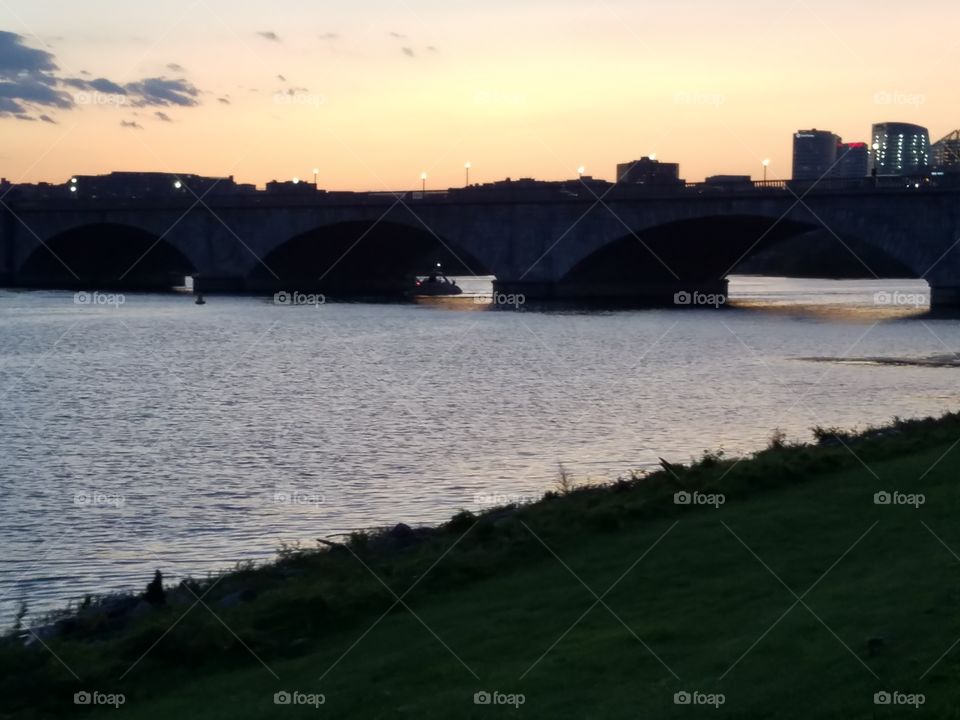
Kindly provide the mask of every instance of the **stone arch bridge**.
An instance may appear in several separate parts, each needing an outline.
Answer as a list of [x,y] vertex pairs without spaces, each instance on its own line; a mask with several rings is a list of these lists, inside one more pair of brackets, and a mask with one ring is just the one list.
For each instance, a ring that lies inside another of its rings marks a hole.
[[[157,289],[171,286],[171,278],[195,274],[206,291],[270,293],[282,290],[321,292],[333,297],[397,296],[407,289],[412,278],[440,262],[449,274],[494,275],[496,289],[538,299],[564,298],[646,302],[669,301],[679,290],[725,291],[727,275],[743,260],[760,251],[774,252],[783,241],[818,231],[833,237],[832,251],[820,257],[826,275],[838,258],[854,259],[866,277],[875,277],[877,257],[903,277],[924,278],[930,285],[933,306],[960,305],[960,189],[914,188],[812,191],[805,195],[780,187],[755,187],[730,193],[700,186],[668,191],[615,186],[604,196],[585,186],[577,193],[539,190],[492,191],[481,187],[434,193],[341,193],[280,197],[262,193],[201,199],[193,197],[131,200],[4,200],[0,205],[0,281],[7,286],[36,287]],[[792,242],[792,252],[803,252],[803,243]]]

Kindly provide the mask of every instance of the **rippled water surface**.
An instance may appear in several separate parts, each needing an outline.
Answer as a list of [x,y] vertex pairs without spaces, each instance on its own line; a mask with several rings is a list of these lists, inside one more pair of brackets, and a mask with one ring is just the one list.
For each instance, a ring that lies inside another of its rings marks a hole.
[[477,509],[493,495],[537,496],[552,486],[560,462],[579,479],[612,477],[666,458],[681,462],[709,447],[742,454],[763,446],[775,427],[794,439],[808,439],[812,425],[862,426],[899,416],[933,415],[958,406],[957,368],[811,361],[807,358],[927,357],[960,352],[960,322],[874,306],[876,291],[926,292],[924,284],[738,278],[732,284],[733,309],[594,312],[489,311],[469,297],[423,305],[334,304],[283,308],[266,299],[213,297],[200,308],[186,295],[127,295],[122,306],[75,305],[73,293],[0,291],[0,599],[0,619],[6,625],[24,598],[34,613],[95,592],[144,586],[155,567],[174,577],[225,568],[242,559],[269,559],[283,541],[306,541],[367,526],[443,520],[462,507]]

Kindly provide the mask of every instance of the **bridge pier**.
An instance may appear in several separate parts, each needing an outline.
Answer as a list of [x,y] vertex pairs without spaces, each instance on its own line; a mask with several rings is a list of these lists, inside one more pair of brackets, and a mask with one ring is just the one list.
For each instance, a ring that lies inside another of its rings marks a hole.
[[932,285],[930,289],[930,305],[931,309],[948,309],[954,311],[960,310],[960,286],[934,286]]
[[641,307],[716,307],[727,304],[729,282],[725,279],[710,281],[701,280],[688,282],[678,281],[661,282],[641,281],[629,283],[593,282],[537,282],[504,280],[496,279],[493,284],[495,293],[523,295],[527,302],[550,302],[555,301],[575,303]]

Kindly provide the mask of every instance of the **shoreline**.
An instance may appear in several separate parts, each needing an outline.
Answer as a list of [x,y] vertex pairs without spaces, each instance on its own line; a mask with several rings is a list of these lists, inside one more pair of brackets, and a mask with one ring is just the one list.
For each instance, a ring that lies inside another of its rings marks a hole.
[[[787,443],[778,437],[779,429],[774,429],[768,446],[740,456],[726,457],[723,449],[703,450],[700,459],[692,457],[690,463],[671,463],[660,458],[659,469],[638,468],[613,480],[577,482],[558,462],[559,471],[553,490],[546,490],[539,496],[516,493],[493,493],[489,498],[508,501],[488,504],[477,511],[461,508],[449,520],[409,525],[401,520],[394,524],[377,525],[315,538],[316,547],[303,547],[302,541],[282,542],[270,559],[262,560],[246,559],[237,561],[234,566],[208,571],[204,581],[187,574],[177,584],[174,591],[188,585],[217,582],[237,572],[245,573],[267,571],[291,557],[326,551],[344,544],[331,538],[374,538],[380,541],[391,536],[426,537],[443,533],[447,527],[467,517],[479,520],[487,516],[499,516],[517,510],[535,510],[546,502],[566,495],[617,492],[629,487],[653,489],[672,482],[681,483],[681,475],[696,474],[705,468],[738,465],[755,461],[761,456],[773,452],[799,452],[852,447],[864,443],[891,438],[920,428],[960,423],[960,410],[935,417],[904,419],[895,416],[890,424],[849,429],[811,427],[813,442]],[[120,617],[137,608],[143,592],[128,589],[87,594],[68,601],[65,606],[44,612],[39,618],[41,625],[29,625],[29,630],[53,629],[58,623],[71,622],[102,607],[112,618]],[[863,358],[863,362],[888,365],[919,364],[907,359]],[[924,367],[954,367],[960,365],[952,356],[942,356],[952,361],[920,363]],[[858,358],[845,359],[810,357],[797,359],[812,362],[861,362]]]
[[[545,490],[539,496],[516,493],[493,493],[488,497],[507,501],[490,503],[477,510],[461,508],[448,520],[422,522],[409,525],[404,519],[391,524],[369,526],[314,539],[318,546],[312,548],[302,547],[304,540],[282,541],[267,559],[256,560],[251,557],[236,561],[232,568],[227,566],[207,571],[203,581],[189,574],[180,577],[175,587],[227,577],[241,567],[246,570],[267,570],[291,554],[316,552],[339,545],[332,538],[361,536],[376,537],[411,528],[419,535],[428,535],[442,531],[445,526],[465,514],[476,518],[501,513],[511,508],[534,509],[546,500],[571,492],[602,492],[622,487],[624,483],[660,483],[671,479],[678,480],[677,472],[695,470],[702,465],[711,466],[721,461],[735,465],[753,460],[770,450],[811,449],[830,447],[846,447],[871,440],[894,436],[905,429],[960,418],[960,411],[937,417],[902,419],[895,416],[889,425],[868,426],[863,429],[811,428],[812,442],[787,443],[776,447],[770,445],[746,454],[727,458],[723,449],[703,449],[701,459],[691,458],[690,463],[670,463],[660,458],[659,469],[636,468],[614,480],[592,480],[588,477],[583,483],[567,476],[562,463],[558,463],[559,473],[553,490]],[[60,634],[57,626],[65,622],[69,625],[83,613],[102,607],[113,618],[122,617],[131,611],[144,612],[145,608],[137,602],[143,593],[129,587],[121,590],[101,592],[89,592],[66,601],[65,605],[44,611],[36,619],[40,624],[29,624],[29,630],[37,631],[42,639]],[[943,355],[944,363],[911,361],[907,359],[863,358],[862,363],[895,366],[905,364],[939,368],[960,366],[960,360]],[[858,364],[861,358],[797,358],[811,362]],[[773,429],[770,443],[775,442],[779,429]],[[144,586],[150,579],[146,577],[142,579]],[[29,608],[29,598],[24,603]]]
[[[857,432],[815,427],[813,443],[789,444],[775,431],[768,446],[746,458],[725,458],[722,452],[707,452],[689,465],[661,461],[661,468],[601,485],[579,486],[562,472],[555,489],[534,503],[506,505],[478,513],[462,511],[436,526],[411,527],[402,523],[334,539],[318,537],[316,547],[286,546],[275,561],[257,567],[251,563],[167,588],[156,578],[143,593],[92,600],[58,619],[55,629],[21,629],[0,639],[0,688],[21,718],[58,716],[73,709],[68,698],[91,689],[119,694],[134,717],[154,718],[185,711],[182,702],[209,702],[208,684],[235,683],[240,697],[236,717],[263,717],[271,705],[266,689],[316,691],[317,663],[331,663],[367,629],[383,622],[391,634],[413,632],[414,637],[381,648],[395,661],[408,642],[427,642],[426,653],[439,650],[419,623],[403,625],[407,605],[458,638],[457,646],[506,643],[517,631],[476,631],[477,617],[530,626],[529,611],[556,627],[532,644],[534,656],[590,602],[555,558],[572,558],[577,577],[596,565],[610,565],[611,582],[643,548],[655,545],[681,523],[693,534],[682,553],[675,547],[660,560],[656,594],[631,592],[617,601],[621,611],[639,602],[633,623],[660,623],[644,630],[661,647],[691,621],[683,617],[720,611],[719,623],[730,625],[722,602],[716,609],[691,596],[691,581],[704,573],[732,593],[728,578],[758,571],[757,563],[735,543],[726,548],[733,558],[716,565],[708,560],[721,525],[756,542],[782,525],[824,523],[823,515],[851,501],[872,513],[885,512],[875,497],[925,498],[900,513],[943,508],[943,497],[953,497],[952,477],[958,462],[949,453],[960,441],[960,412],[939,417],[899,421]],[[397,700],[363,691],[365,673],[378,673],[380,655],[358,654],[355,662],[375,663],[318,686],[332,701],[382,712]],[[743,587],[746,616],[734,625],[749,624],[749,598],[761,590],[783,605],[783,589],[762,574]],[[806,555],[821,543],[826,564],[836,560],[836,542],[820,531],[810,534],[801,551]],[[277,686],[262,668],[282,664],[283,676],[303,674],[301,686]],[[451,716],[434,698],[420,698],[423,719]],[[483,690],[469,676],[456,680],[460,692]],[[909,567],[917,563],[916,549],[899,541]],[[618,682],[603,663],[595,682]],[[823,526],[846,535],[852,523],[848,520]],[[181,683],[197,689],[197,695],[170,692]],[[432,661],[443,667],[449,659],[441,647]],[[621,654],[633,646],[614,644],[605,653]],[[484,651],[491,668],[499,665],[497,652]],[[590,642],[608,642],[608,625],[597,635]],[[664,669],[654,664],[643,671],[662,677]],[[418,664],[407,664],[403,673],[424,673]],[[748,628],[737,646],[744,646],[756,632]],[[769,514],[778,512],[784,519],[769,526]],[[516,602],[527,609],[511,620]],[[928,553],[923,560],[939,563],[939,555]],[[63,669],[83,667],[73,678]],[[870,646],[891,642],[884,634]],[[541,573],[560,573],[545,583]],[[934,582],[940,570],[923,574]],[[910,543],[930,540],[918,533]],[[824,494],[837,495],[824,505]]]

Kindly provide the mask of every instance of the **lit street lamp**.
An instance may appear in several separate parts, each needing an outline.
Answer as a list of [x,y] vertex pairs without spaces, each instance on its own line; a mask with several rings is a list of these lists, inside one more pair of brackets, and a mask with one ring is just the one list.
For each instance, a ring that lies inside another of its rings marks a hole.
[[770,165],[770,159],[765,159],[762,161],[763,171],[763,179],[765,183],[767,180],[768,169]]
[[318,186],[318,182],[319,168],[315,168],[313,169],[314,181],[314,186],[316,187]]
[[585,173],[585,168],[582,164],[577,170],[579,176],[582,181],[582,178]]
[[426,192],[426,188],[427,172],[421,173],[422,188],[422,192],[424,193]]
[[470,172],[471,166],[472,168],[472,163],[468,161],[465,164],[466,179],[465,186],[469,187],[470,182],[469,178]]
[[300,182],[300,181],[299,177],[295,177],[292,179],[292,183],[295,185],[299,184]]

